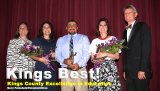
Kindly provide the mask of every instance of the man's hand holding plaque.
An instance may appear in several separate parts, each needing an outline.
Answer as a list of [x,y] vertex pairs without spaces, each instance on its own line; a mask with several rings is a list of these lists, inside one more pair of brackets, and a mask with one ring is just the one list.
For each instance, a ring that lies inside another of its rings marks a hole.
[[72,58],[68,57],[70,58],[64,59],[64,63],[66,64],[68,69],[72,69],[73,62],[73,58]]
[[78,53],[73,54],[72,52],[69,57],[70,58],[64,59],[64,64],[66,64],[68,69],[74,70],[75,68],[73,63],[74,59],[74,56]]

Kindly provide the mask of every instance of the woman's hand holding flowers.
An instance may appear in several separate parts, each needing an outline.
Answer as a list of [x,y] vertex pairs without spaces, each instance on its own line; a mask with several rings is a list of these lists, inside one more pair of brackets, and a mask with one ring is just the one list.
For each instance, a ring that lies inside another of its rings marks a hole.
[[50,60],[48,60],[44,57],[40,57],[39,60],[41,62],[45,64],[46,65],[50,64]]

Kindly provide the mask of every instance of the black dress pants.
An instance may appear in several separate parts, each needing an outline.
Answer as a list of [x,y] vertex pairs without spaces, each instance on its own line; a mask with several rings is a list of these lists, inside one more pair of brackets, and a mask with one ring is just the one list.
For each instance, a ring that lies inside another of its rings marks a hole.
[[126,76],[126,81],[127,91],[149,91],[149,79],[145,79],[141,80],[137,78],[127,77]]

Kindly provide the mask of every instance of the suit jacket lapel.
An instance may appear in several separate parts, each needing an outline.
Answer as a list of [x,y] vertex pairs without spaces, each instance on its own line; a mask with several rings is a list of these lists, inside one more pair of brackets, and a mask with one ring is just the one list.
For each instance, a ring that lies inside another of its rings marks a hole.
[[123,39],[125,39],[125,41],[124,45],[127,45],[127,30],[125,29],[123,33]]

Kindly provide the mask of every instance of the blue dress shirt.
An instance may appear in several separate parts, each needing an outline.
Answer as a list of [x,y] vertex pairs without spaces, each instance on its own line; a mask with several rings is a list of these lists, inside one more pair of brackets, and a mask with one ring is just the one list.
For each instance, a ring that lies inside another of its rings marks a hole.
[[[77,34],[77,33],[73,35],[73,53],[77,53],[74,57],[74,65],[76,62],[79,66],[80,67],[84,67],[86,66],[88,61],[90,57],[89,49],[90,43],[88,37],[84,35],[80,34]],[[65,65],[64,63],[64,59],[68,58],[70,54],[69,47],[71,36],[69,33],[68,35],[66,35],[62,37],[59,38],[56,44],[56,48],[55,53],[57,61],[59,62],[62,67],[67,67],[66,63]]]

